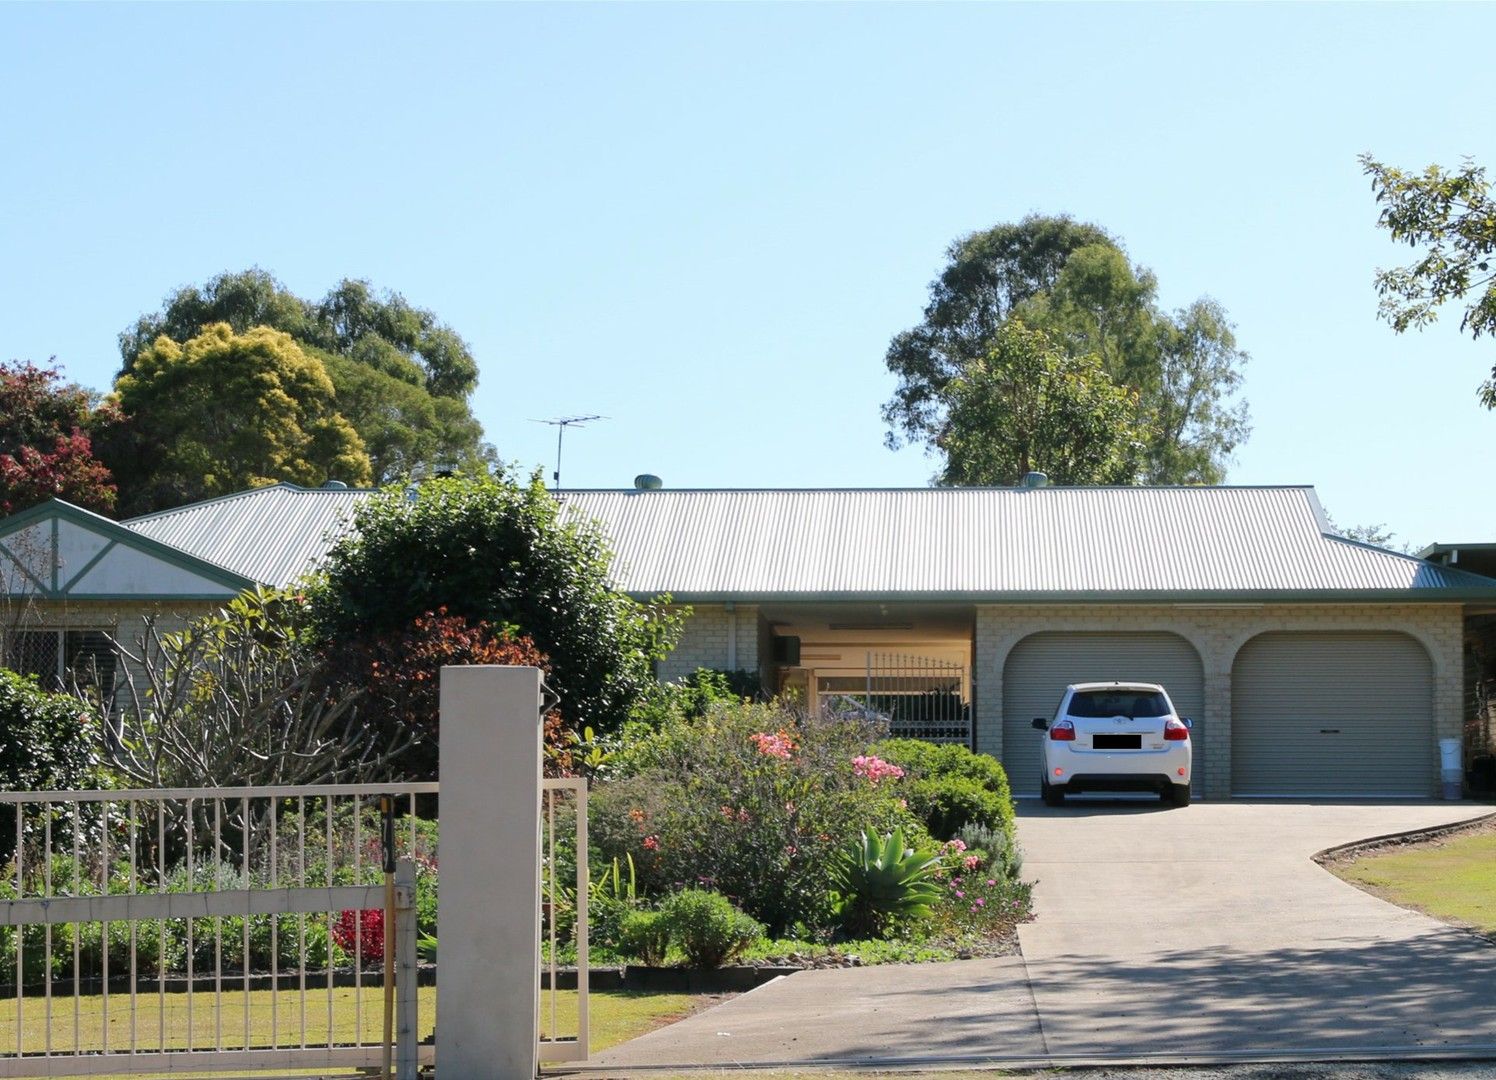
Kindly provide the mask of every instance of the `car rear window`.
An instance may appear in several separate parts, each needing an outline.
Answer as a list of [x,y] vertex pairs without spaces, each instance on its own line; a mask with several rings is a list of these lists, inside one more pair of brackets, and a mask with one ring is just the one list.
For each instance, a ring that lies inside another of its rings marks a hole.
[[1103,718],[1119,716],[1134,718],[1163,716],[1169,714],[1171,710],[1165,694],[1155,691],[1119,690],[1077,692],[1073,695],[1067,712],[1070,716],[1080,718]]

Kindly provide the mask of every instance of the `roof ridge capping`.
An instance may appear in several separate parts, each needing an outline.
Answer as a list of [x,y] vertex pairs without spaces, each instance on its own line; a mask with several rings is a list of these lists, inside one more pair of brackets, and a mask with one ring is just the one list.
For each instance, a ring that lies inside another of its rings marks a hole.
[[[756,487],[681,487],[646,490],[630,487],[608,488],[573,488],[553,490],[555,496],[618,494],[660,496],[675,494],[811,494],[842,493],[919,493],[942,494],[989,493],[1027,494],[1113,491],[1118,492],[1159,492],[1302,491],[1315,492],[1312,484],[1132,485],[1061,485],[1049,484],[1042,487],[1027,488],[1014,486],[946,486]],[[1317,495],[1314,503],[1318,510]]]
[[294,494],[310,494],[347,496],[351,494],[377,494],[382,488],[329,488],[324,486],[306,487],[285,481],[278,481],[271,484],[241,490],[133,517],[120,519],[120,524],[131,525],[186,512],[275,491],[282,491]]

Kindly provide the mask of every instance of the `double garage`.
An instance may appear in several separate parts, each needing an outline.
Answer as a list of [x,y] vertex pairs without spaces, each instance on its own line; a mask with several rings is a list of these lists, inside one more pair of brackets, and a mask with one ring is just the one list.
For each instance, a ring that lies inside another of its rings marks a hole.
[[1274,632],[1258,633],[1240,646],[1230,661],[1229,731],[1218,730],[1226,709],[1209,710],[1201,655],[1186,638],[1169,632],[1039,632],[1022,639],[1006,656],[1002,683],[1003,759],[1016,795],[1037,795],[1042,735],[1031,727],[1033,717],[1051,717],[1066,684],[1088,681],[1125,680],[1156,682],[1166,687],[1180,714],[1194,719],[1196,778],[1225,774],[1208,769],[1212,756],[1229,752],[1229,791],[1234,796],[1365,797],[1426,797],[1434,791],[1436,771],[1433,664],[1423,645],[1410,635],[1393,631],[1345,632]]

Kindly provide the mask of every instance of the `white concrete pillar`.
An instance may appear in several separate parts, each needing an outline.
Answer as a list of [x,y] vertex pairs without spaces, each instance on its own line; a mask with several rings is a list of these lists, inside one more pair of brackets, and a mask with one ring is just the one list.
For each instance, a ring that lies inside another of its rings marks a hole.
[[540,889],[541,672],[533,667],[461,666],[442,668],[440,688],[441,879],[438,914],[440,1014],[437,1025],[437,1069],[442,1080],[533,1080],[538,1069]]

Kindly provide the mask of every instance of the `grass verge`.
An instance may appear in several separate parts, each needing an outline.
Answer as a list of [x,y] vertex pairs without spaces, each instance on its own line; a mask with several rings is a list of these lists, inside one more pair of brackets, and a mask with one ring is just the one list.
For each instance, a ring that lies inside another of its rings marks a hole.
[[1338,876],[1394,904],[1419,910],[1440,919],[1496,937],[1496,825],[1489,824],[1473,831],[1379,852],[1375,852],[1329,868]]

